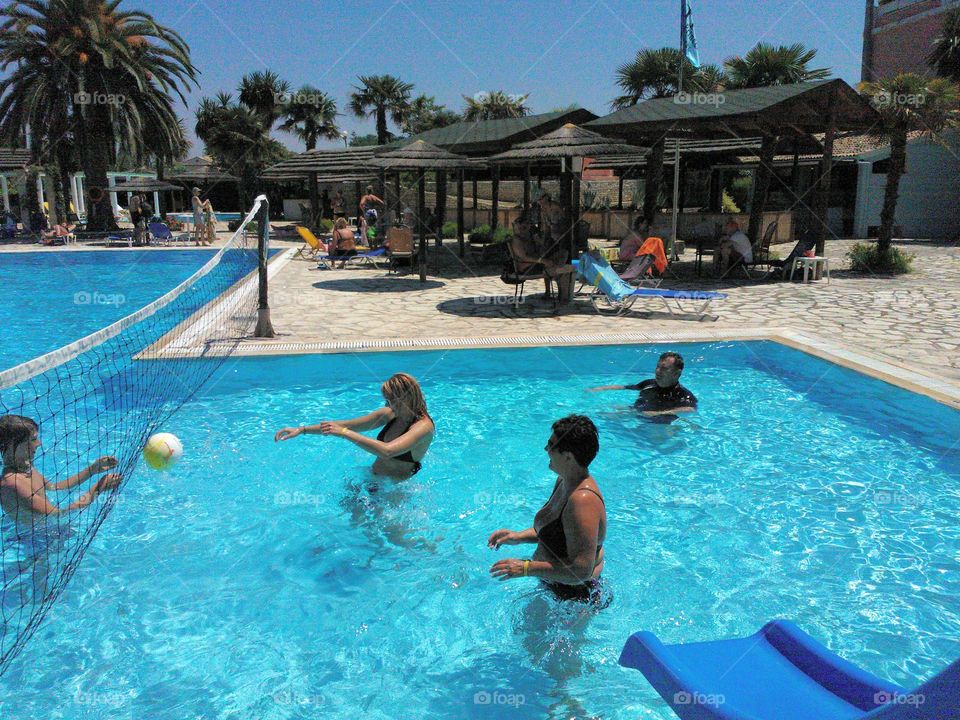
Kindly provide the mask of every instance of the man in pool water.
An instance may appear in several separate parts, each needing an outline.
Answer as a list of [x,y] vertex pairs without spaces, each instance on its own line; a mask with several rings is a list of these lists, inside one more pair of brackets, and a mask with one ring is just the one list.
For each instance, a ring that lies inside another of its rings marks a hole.
[[695,411],[697,407],[697,400],[693,393],[679,383],[684,365],[683,357],[677,352],[665,352],[659,358],[654,377],[632,385],[617,385],[603,386],[587,389],[591,391],[618,390],[636,390],[640,393],[634,405],[645,417],[660,418],[665,422],[676,418],[678,413]]
[[531,559],[502,559],[490,568],[491,575],[501,581],[521,577],[537,577],[559,600],[574,600],[605,608],[612,598],[600,583],[600,576],[605,563],[603,544],[605,539],[607,522],[604,500],[588,468],[599,451],[599,436],[594,424],[587,416],[571,415],[555,422],[545,448],[549,461],[549,468],[558,475],[551,497],[535,515],[533,527],[520,531],[501,529],[494,531],[488,539],[488,547],[498,550],[501,546],[536,543],[537,547]]
[[3,461],[2,478],[0,482],[0,505],[5,513],[15,521],[30,524],[36,515],[59,515],[84,508],[91,504],[99,494],[116,488],[121,482],[121,476],[116,474],[104,474],[77,500],[64,509],[50,502],[46,495],[46,490],[66,490],[87,481],[96,475],[105,473],[117,465],[116,459],[109,456],[101,457],[80,472],[61,482],[51,483],[32,466],[36,453],[41,445],[38,424],[30,418],[14,415],[0,416],[0,451]]

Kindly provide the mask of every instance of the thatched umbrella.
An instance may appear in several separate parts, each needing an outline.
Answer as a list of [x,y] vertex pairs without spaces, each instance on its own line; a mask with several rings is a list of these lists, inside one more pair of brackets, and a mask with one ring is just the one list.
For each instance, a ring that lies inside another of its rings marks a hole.
[[561,196],[561,203],[570,207],[569,251],[572,257],[575,252],[575,229],[579,220],[579,176],[572,174],[572,161],[573,157],[635,156],[639,159],[646,155],[646,149],[617,141],[569,123],[535,140],[520,143],[507,151],[488,158],[489,163],[499,165],[524,165],[524,205],[529,205],[529,168],[531,164],[560,163]]
[[[136,177],[128,181],[114,185],[113,187],[108,188],[108,192],[130,192],[134,193],[145,192],[155,193],[166,192],[181,192],[184,188],[156,178]],[[157,206],[156,211],[157,215],[162,215],[162,208]],[[159,196],[157,198],[159,202]]]
[[108,188],[109,192],[151,192],[180,191],[184,189],[181,186],[175,185],[163,180],[159,180],[154,178],[138,177],[115,185]]
[[329,148],[307,151],[286,159],[264,170],[260,175],[261,180],[270,181],[286,181],[307,178],[311,212],[314,216],[313,226],[320,215],[319,183],[353,182],[357,201],[360,199],[362,183],[377,179],[376,171],[365,165],[365,161],[371,158],[379,146],[361,146],[344,148]]
[[[399,173],[404,170],[415,170],[418,174],[418,223],[422,223],[422,219],[425,213],[425,174],[427,170],[434,170],[439,174],[447,171],[476,167],[476,163],[464,156],[448,152],[421,140],[417,140],[402,147],[372,158],[367,161],[369,165],[387,171]],[[420,233],[420,282],[426,282],[426,235],[421,224]],[[460,243],[463,243],[463,228],[460,227]],[[458,203],[462,203],[462,199],[458,198]],[[438,220],[442,223],[442,217]]]
[[196,184],[205,184],[223,182],[239,182],[241,178],[221,170],[217,167],[213,159],[208,156],[198,156],[189,159],[177,165],[177,171],[170,175],[170,180]]
[[613,155],[646,155],[647,149],[619,142],[573,124],[569,123],[558,129],[535,140],[519,143],[509,150],[490,157],[488,162],[503,164],[525,164],[543,160],[558,160],[571,157],[597,157]]

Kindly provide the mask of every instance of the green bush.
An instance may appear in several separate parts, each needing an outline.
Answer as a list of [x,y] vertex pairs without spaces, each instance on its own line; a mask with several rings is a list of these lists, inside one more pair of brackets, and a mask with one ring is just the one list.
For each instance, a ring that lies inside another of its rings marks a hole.
[[847,253],[853,271],[898,275],[912,272],[912,263],[916,256],[905,252],[898,248],[891,246],[885,255],[881,255],[878,244],[856,243]]
[[477,243],[489,243],[492,238],[492,230],[490,226],[486,224],[482,224],[470,230],[469,237],[469,241]]
[[726,214],[740,214],[741,210],[735,202],[733,198],[725,188],[722,192],[722,212]]
[[441,231],[441,237],[445,239],[457,238],[457,233],[458,227],[456,222],[448,221],[443,224]]
[[492,239],[492,243],[502,243],[510,241],[512,239],[513,235],[512,231],[506,227],[500,226],[493,232]]

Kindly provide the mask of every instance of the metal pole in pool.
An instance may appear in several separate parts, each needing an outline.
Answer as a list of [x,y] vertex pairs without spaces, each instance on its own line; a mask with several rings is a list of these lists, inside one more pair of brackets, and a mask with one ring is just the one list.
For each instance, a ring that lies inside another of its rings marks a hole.
[[269,202],[266,197],[262,197],[261,205],[256,217],[258,225],[257,231],[258,237],[258,288],[259,292],[258,301],[257,323],[255,331],[255,337],[262,338],[272,338],[276,336],[271,322],[268,298],[267,253],[269,234]]

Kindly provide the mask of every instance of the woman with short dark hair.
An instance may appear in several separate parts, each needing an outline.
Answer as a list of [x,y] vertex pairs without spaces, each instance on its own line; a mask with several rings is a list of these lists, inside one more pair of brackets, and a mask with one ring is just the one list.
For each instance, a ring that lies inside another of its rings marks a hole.
[[591,419],[582,415],[571,415],[555,422],[545,448],[549,459],[549,468],[559,475],[550,498],[535,515],[533,526],[521,531],[502,529],[493,532],[488,539],[488,546],[498,550],[502,545],[537,544],[532,559],[502,559],[491,567],[490,573],[501,581],[519,577],[537,577],[559,600],[574,600],[605,608],[612,598],[599,580],[605,561],[603,545],[606,536],[607,520],[604,500],[588,468],[599,451],[598,431]]

